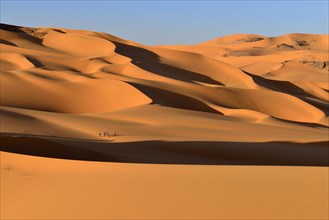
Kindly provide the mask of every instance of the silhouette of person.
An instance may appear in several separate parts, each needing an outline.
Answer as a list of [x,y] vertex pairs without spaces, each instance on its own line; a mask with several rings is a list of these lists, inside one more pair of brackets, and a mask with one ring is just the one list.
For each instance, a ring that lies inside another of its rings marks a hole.
[[99,134],[100,138],[102,135],[100,132]]

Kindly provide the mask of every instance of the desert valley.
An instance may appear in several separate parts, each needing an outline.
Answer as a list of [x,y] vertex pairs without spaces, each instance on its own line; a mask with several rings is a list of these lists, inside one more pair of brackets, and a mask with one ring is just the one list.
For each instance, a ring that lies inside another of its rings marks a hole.
[[194,45],[168,45],[150,46],[127,40],[106,33],[60,28],[32,28],[1,24],[0,54],[1,68],[1,94],[1,219],[328,219],[329,149],[328,145],[329,107],[329,36],[317,34],[290,34],[274,37],[251,34],[239,34],[222,37]]

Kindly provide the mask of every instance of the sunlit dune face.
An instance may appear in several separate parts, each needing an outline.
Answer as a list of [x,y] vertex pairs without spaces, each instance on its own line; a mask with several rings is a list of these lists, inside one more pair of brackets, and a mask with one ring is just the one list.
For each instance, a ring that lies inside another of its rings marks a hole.
[[249,34],[228,36],[195,45],[167,46],[148,46],[125,40],[108,34],[89,31],[80,31],[61,28],[25,28],[1,24],[1,79],[1,150],[7,151],[1,155],[1,202],[5,204],[0,216],[6,219],[24,218],[37,219],[84,219],[136,218],[141,219],[177,218],[224,219],[240,218],[259,219],[328,219],[328,169],[328,122],[329,81],[328,35],[308,34],[290,34],[278,37],[271,37]]

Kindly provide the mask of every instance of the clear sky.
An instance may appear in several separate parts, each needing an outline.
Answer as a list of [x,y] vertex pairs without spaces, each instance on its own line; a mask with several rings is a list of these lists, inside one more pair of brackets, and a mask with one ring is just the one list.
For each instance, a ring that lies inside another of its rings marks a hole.
[[238,1],[169,1],[95,1],[65,1],[61,0],[53,1],[26,1],[1,0],[1,22],[24,26],[49,26],[92,30],[106,32],[127,39],[150,45],[169,44],[190,44],[197,43],[226,35],[241,33],[251,33],[272,36],[276,36],[291,33],[328,33],[328,0],[316,1],[307,1],[303,0],[285,1],[280,0],[272,1],[248,1],[244,0]]

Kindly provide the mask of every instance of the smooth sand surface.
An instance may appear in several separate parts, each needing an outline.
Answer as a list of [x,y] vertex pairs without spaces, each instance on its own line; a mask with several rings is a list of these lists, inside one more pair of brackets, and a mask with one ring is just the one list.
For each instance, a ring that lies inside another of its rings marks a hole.
[[7,153],[1,153],[1,199],[2,209],[1,216],[5,219],[328,219],[328,167],[257,166],[224,166],[190,165],[153,165],[121,163],[88,162],[53,159]]
[[1,64],[0,80],[1,112],[1,218],[6,219],[176,219],[328,219],[328,193],[329,133],[329,73],[328,35],[306,34],[292,34],[276,37],[242,34],[223,37],[194,45],[160,46],[149,46],[126,40],[105,33],[59,28],[27,28],[1,24],[0,60]]

